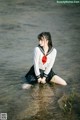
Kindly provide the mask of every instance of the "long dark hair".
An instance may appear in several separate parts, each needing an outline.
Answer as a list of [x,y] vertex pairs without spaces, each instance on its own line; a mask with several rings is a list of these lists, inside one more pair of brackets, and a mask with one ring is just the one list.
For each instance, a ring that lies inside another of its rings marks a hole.
[[53,46],[52,44],[52,40],[50,32],[43,32],[38,35],[38,39],[41,40],[43,36],[44,37],[45,35],[45,37],[48,41],[48,46],[50,50]]

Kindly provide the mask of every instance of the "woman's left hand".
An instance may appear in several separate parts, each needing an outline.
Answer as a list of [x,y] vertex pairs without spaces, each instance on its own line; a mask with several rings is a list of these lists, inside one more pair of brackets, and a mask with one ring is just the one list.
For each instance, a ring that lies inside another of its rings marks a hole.
[[44,76],[41,80],[41,83],[45,84],[46,82],[46,78]]

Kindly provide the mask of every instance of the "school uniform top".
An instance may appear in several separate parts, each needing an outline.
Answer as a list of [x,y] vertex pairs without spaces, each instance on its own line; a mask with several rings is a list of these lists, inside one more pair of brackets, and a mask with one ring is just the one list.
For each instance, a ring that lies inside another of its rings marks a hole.
[[43,49],[40,45],[34,48],[34,58],[33,62],[34,66],[34,71],[37,78],[37,79],[40,78],[40,69],[44,70],[44,77],[48,78],[47,77],[54,64],[57,53],[57,50],[56,49],[52,47],[47,53],[46,56]]

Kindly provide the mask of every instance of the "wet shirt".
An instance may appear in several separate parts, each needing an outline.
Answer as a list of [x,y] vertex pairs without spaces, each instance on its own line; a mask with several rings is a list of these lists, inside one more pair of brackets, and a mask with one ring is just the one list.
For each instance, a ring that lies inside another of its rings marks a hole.
[[34,63],[34,68],[35,74],[37,77],[38,79],[40,76],[40,70],[39,69],[45,70],[44,71],[44,76],[47,77],[50,71],[54,64],[57,52],[57,50],[56,49],[52,47],[47,53],[46,56],[42,47],[38,46],[39,47],[35,47],[34,50],[34,59],[33,63],[34,61],[33,65]]

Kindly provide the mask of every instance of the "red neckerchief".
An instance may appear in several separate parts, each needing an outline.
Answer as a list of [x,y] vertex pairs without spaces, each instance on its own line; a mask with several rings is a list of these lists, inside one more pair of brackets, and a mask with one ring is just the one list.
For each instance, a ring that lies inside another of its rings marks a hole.
[[42,58],[42,62],[44,65],[47,61],[47,56],[45,54]]

